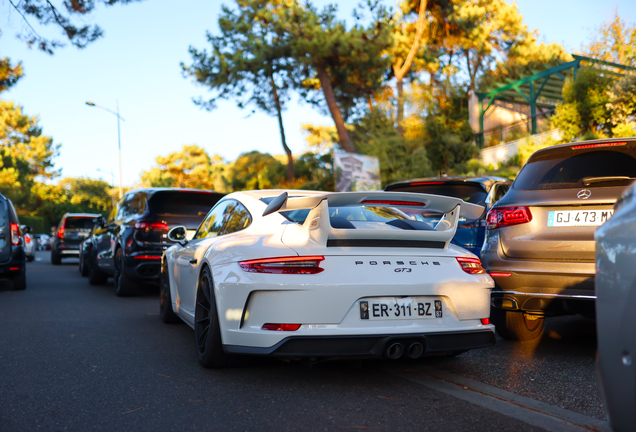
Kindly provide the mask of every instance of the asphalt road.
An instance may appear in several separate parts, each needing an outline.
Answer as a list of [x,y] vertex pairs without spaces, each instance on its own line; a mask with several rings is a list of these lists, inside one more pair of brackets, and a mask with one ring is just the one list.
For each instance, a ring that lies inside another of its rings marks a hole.
[[158,294],[151,290],[136,298],[117,298],[111,283],[97,288],[78,275],[77,260],[52,267],[47,252],[38,252],[38,262],[28,263],[26,291],[18,292],[0,284],[0,431],[121,431],[258,430],[294,431],[303,430],[472,431],[607,430],[594,370],[595,344],[594,322],[571,316],[550,321],[545,337],[535,343],[511,343],[500,339],[494,348],[469,352],[452,359],[436,358],[414,361],[329,362],[312,365],[263,359],[235,369],[205,370],[198,365],[195,354],[193,331],[184,324],[164,325],[158,317]]

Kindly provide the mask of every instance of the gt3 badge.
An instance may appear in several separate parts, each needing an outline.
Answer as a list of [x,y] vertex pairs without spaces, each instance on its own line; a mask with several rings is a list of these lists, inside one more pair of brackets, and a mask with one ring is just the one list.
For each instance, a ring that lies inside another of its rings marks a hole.
[[435,300],[435,317],[438,318],[442,318],[442,304],[441,300]]
[[361,301],[360,304],[360,318],[363,319],[369,319],[369,312],[368,301]]

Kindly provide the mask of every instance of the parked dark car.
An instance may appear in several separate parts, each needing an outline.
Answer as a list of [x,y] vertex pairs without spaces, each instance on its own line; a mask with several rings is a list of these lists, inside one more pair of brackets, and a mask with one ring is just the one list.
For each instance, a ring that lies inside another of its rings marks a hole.
[[191,189],[163,188],[148,188],[128,192],[113,208],[107,220],[97,218],[97,225],[90,237],[83,245],[83,264],[87,269],[82,268],[93,285],[106,283],[108,277],[114,277],[116,295],[121,296],[134,295],[140,283],[147,282],[158,284],[162,256],[165,249],[174,243],[167,238],[167,233],[173,226],[186,226],[188,238],[193,236],[200,223],[214,205],[224,194],[211,191]]
[[614,204],[636,176],[636,138],[580,142],[549,147],[535,152],[520,172],[505,197],[493,206],[487,217],[487,233],[481,256],[483,265],[497,283],[492,295],[491,319],[501,337],[517,340],[533,340],[543,333],[545,316],[579,314],[594,318],[596,293],[594,288],[595,264],[594,231],[612,216]]
[[634,321],[633,312],[636,308],[636,258],[634,254],[636,247],[636,184],[632,183],[615,206],[615,213],[609,221],[595,231],[596,249],[596,267],[595,286],[597,297],[596,305],[598,349],[597,368],[606,410],[613,432],[636,431],[636,361],[636,328]]
[[95,218],[101,215],[86,213],[66,213],[61,219],[51,239],[51,263],[58,266],[61,262],[62,258],[79,257],[79,247],[81,242],[88,237],[93,227]]
[[[393,183],[386,186],[385,191],[392,191],[424,193],[449,196],[460,198],[469,203],[484,205],[488,208],[506,194],[512,182],[511,180],[499,177],[472,177],[462,176],[458,177],[440,176],[441,177],[414,179]],[[464,218],[460,219],[455,236],[452,243],[460,246],[479,256],[484,239],[486,222],[484,214],[480,219],[469,221]],[[426,212],[411,215],[419,220],[435,224],[440,220],[441,214]]]
[[12,202],[7,198],[0,194],[0,280],[11,281],[13,290],[22,290],[26,289],[26,258],[23,234],[21,230],[18,217]]

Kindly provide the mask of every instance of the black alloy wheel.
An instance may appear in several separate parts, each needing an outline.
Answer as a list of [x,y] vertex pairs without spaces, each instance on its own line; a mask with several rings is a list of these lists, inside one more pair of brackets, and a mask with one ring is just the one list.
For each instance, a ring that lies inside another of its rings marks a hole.
[[226,353],[223,348],[212,280],[209,268],[205,267],[202,271],[200,276],[197,290],[195,310],[195,340],[199,363],[206,368],[219,368],[232,366],[234,362],[234,358]]
[[170,290],[169,277],[167,266],[164,264],[162,267],[160,277],[160,316],[163,322],[169,324],[181,322],[179,318],[173,310]]
[[107,283],[108,276],[100,270],[95,262],[88,260],[86,264],[88,267],[87,271],[88,273],[88,281],[90,285],[103,285]]
[[86,277],[89,275],[89,266],[87,253],[83,251],[80,257],[79,264],[79,271],[81,275],[81,276]]
[[61,263],[61,257],[59,253],[53,249],[51,249],[51,255],[50,253],[51,263],[54,265],[60,265]]
[[115,273],[114,278],[115,292],[117,296],[122,297],[134,295],[137,290],[137,284],[126,275],[125,266],[125,257],[122,248],[118,248],[115,257]]

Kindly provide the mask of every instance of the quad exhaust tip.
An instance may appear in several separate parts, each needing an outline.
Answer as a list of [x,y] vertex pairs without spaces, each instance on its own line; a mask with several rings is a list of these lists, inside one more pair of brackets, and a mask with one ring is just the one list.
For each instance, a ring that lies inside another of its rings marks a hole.
[[385,355],[389,358],[393,359],[397,359],[399,358],[403,355],[404,351],[404,346],[400,343],[393,343],[386,348]]
[[407,356],[412,359],[414,359],[418,358],[423,354],[424,350],[424,348],[422,344],[418,342],[417,342],[410,345],[407,352]]
[[415,342],[411,344],[406,349],[403,344],[398,342],[394,342],[387,346],[385,350],[385,356],[391,359],[397,359],[405,355],[409,358],[416,359],[422,356],[424,352],[424,347],[420,342]]

